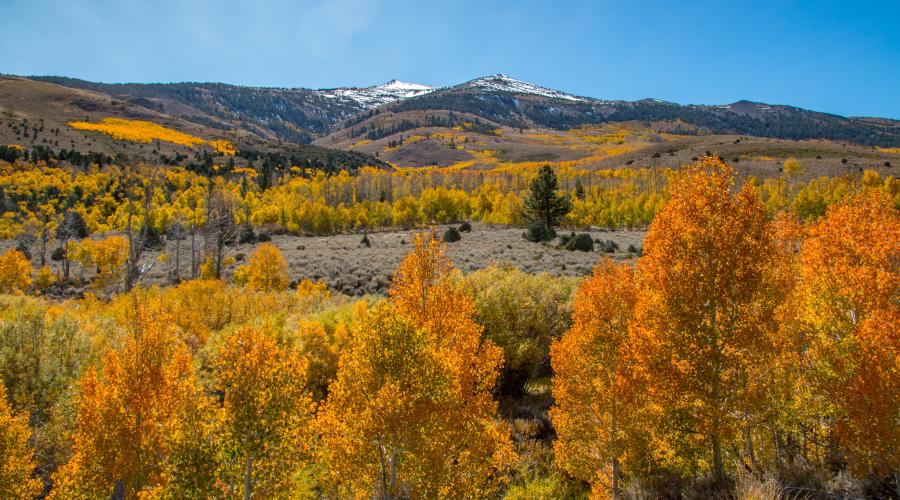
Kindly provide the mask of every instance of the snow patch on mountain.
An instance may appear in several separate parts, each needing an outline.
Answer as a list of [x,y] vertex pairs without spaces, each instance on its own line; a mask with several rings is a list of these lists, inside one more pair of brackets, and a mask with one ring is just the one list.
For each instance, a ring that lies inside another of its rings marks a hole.
[[489,76],[481,77],[463,84],[463,86],[476,89],[490,91],[496,91],[534,95],[562,100],[588,102],[590,99],[580,97],[515,79],[503,74],[496,74]]
[[381,85],[362,88],[342,88],[322,90],[322,94],[325,98],[354,102],[364,109],[371,109],[400,100],[428,93],[435,89],[424,85],[404,82],[395,79]]

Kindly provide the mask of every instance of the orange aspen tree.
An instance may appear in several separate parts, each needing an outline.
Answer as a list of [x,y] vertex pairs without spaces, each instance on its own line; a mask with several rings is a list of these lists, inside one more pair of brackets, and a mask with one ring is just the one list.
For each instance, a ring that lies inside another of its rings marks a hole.
[[502,361],[502,351],[489,342],[481,343],[481,327],[472,320],[475,307],[458,282],[458,277],[442,246],[430,235],[416,235],[414,249],[396,271],[390,300],[355,318],[350,345],[340,360],[337,379],[330,387],[329,397],[319,420],[325,448],[324,458],[338,495],[354,496],[435,498],[492,496],[507,480],[506,476],[515,459],[508,428],[496,418],[497,404],[491,395]]
[[[779,212],[772,222],[776,253],[774,277],[777,289],[782,299],[777,311],[778,332],[774,337],[774,356],[771,364],[760,364],[761,369],[752,374],[756,380],[766,382],[770,391],[767,410],[759,414],[760,418],[766,421],[757,439],[762,444],[770,443],[768,457],[748,453],[748,458],[752,466],[758,470],[762,459],[783,466],[786,460],[793,460],[796,453],[811,463],[816,462],[825,446],[825,413],[822,399],[815,397],[813,387],[809,383],[808,376],[812,361],[808,355],[808,338],[801,320],[802,300],[800,289],[800,250],[806,235],[807,227],[799,218],[788,212]],[[788,442],[804,443],[794,449],[787,445]],[[745,441],[756,436],[745,434]]]
[[670,437],[669,443],[681,447],[677,454],[680,458],[691,457],[690,448],[707,450],[714,476],[724,478],[723,449],[737,434],[748,413],[752,414],[760,389],[753,386],[752,370],[769,359],[772,348],[771,339],[778,299],[771,276],[775,249],[770,227],[761,204],[753,189],[747,185],[735,195],[733,171],[719,160],[706,157],[671,185],[671,199],[651,224],[639,265],[642,284],[635,314],[638,344],[650,352],[652,392],[664,414],[662,425]]
[[307,363],[293,351],[280,347],[272,337],[257,329],[243,326],[226,339],[214,364],[217,390],[223,395],[221,427],[225,460],[222,474],[229,496],[248,498],[276,498],[289,496],[303,489],[303,485],[298,482],[298,475],[309,462],[313,437],[313,404],[307,388]]
[[172,318],[157,310],[154,304],[142,304],[138,292],[133,292],[131,310],[126,320],[126,338],[121,349],[109,351],[104,357],[101,369],[89,369],[78,383],[77,426],[73,436],[73,457],[54,474],[54,487],[51,498],[92,498],[118,496],[133,497],[146,488],[152,488],[162,480],[161,474],[168,451],[170,438],[186,405],[201,396],[194,374],[188,349],[178,338]]
[[268,242],[260,245],[250,257],[247,266],[247,284],[252,288],[265,291],[284,290],[289,284],[287,265],[285,260],[277,246]]
[[551,361],[554,374],[552,389],[555,403],[549,414],[558,436],[554,444],[557,464],[571,475],[591,483],[595,494],[604,492],[616,499],[621,493],[621,463],[630,445],[628,427],[639,413],[633,387],[629,382],[628,331],[636,300],[635,278],[630,264],[616,264],[607,257],[596,266],[591,277],[582,283],[575,296],[572,328],[551,347]]
[[801,320],[810,328],[812,379],[819,392],[830,402],[835,436],[846,453],[851,468],[856,474],[883,473],[900,470],[900,330],[900,225],[900,214],[889,197],[874,190],[867,190],[847,202],[830,207],[825,218],[812,228],[800,254],[802,307]]
[[28,444],[31,434],[27,419],[27,414],[13,415],[7,401],[7,395],[5,386],[0,380],[0,498],[35,498],[41,493],[43,486],[41,480],[34,476],[35,466],[33,453]]

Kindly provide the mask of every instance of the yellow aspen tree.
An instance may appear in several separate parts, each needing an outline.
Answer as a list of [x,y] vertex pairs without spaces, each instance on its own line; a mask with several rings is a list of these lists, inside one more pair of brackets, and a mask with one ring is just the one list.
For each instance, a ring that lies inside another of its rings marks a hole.
[[100,290],[115,286],[122,280],[129,254],[129,247],[128,240],[121,236],[112,236],[102,240],[85,239],[74,246],[74,259],[85,267],[93,267],[96,272],[94,287]]
[[[771,277],[775,251],[771,228],[756,193],[748,184],[735,195],[733,171],[719,160],[707,157],[674,181],[670,190],[670,200],[651,224],[644,246],[644,256],[640,259],[641,288],[635,314],[637,342],[646,352],[653,368],[651,392],[664,413],[661,424],[670,437],[667,442],[678,446],[677,455],[691,466],[709,464],[714,477],[724,478],[724,448],[734,440],[752,412],[760,389],[753,387],[752,370],[771,359],[772,340],[779,297]],[[690,460],[695,454],[700,460]]]
[[226,339],[214,363],[216,389],[222,394],[221,431],[223,453],[227,458],[222,465],[222,476],[228,495],[246,498],[277,498],[308,491],[311,485],[303,483],[302,474],[312,455],[314,405],[307,389],[307,362],[292,350],[280,347],[274,338],[253,327],[241,327]]
[[27,290],[31,286],[32,280],[32,268],[31,263],[27,257],[21,252],[17,250],[10,250],[0,255],[0,293],[12,294],[13,293],[21,293]]
[[31,434],[27,419],[27,414],[13,415],[8,403],[5,385],[0,381],[0,498],[35,498],[39,496],[43,487],[42,483],[34,474],[35,468],[34,455],[28,444]]
[[809,328],[811,341],[810,362],[813,368],[811,378],[817,390],[830,404],[835,436],[846,453],[851,469],[858,474],[897,472],[900,466],[900,310],[900,214],[889,197],[881,192],[868,190],[843,203],[830,207],[825,218],[812,227],[800,254],[802,307],[801,320]]
[[268,242],[260,245],[250,257],[246,267],[246,281],[249,286],[255,289],[265,291],[284,290],[289,284],[287,265],[285,260],[277,246]]
[[488,342],[481,343],[481,329],[472,319],[475,307],[458,282],[458,277],[443,248],[431,235],[416,235],[415,248],[406,258],[395,275],[390,300],[355,318],[349,346],[341,357],[336,381],[329,387],[329,396],[318,422],[323,435],[324,459],[338,495],[355,496],[435,498],[490,496],[498,491],[515,459],[508,428],[496,418],[497,405],[491,394],[502,360],[502,351]]
[[635,277],[630,264],[616,264],[607,257],[596,266],[591,277],[582,283],[574,299],[572,328],[551,347],[551,361],[554,374],[552,388],[555,404],[549,413],[558,437],[554,444],[557,464],[570,474],[591,484],[595,494],[605,493],[615,498],[621,495],[621,467],[623,459],[634,444],[629,442],[632,435],[628,430],[640,413],[633,383],[628,380],[631,369],[628,358],[629,338],[628,332],[636,300]]
[[187,347],[179,340],[172,319],[151,304],[144,304],[138,291],[131,295],[131,309],[126,320],[126,338],[122,347],[108,352],[104,357],[100,369],[89,369],[78,383],[77,426],[73,436],[72,458],[54,474],[53,498],[86,498],[109,497],[115,494],[129,498],[160,483],[172,434],[186,405],[200,396]]

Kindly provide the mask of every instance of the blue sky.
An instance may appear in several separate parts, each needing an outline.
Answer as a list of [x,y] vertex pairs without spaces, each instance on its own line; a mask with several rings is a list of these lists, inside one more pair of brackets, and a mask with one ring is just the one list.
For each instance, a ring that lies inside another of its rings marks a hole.
[[900,1],[710,1],[568,0],[546,1],[452,0],[440,1],[336,0],[328,2],[277,0],[0,0],[0,73],[62,75],[109,82],[219,81],[246,85],[304,87],[369,86],[395,78],[436,86],[454,84],[479,76],[501,72],[520,79],[582,95],[629,100],[652,97],[683,103],[722,104],[741,99],[792,105],[845,115],[885,116],[900,119]]

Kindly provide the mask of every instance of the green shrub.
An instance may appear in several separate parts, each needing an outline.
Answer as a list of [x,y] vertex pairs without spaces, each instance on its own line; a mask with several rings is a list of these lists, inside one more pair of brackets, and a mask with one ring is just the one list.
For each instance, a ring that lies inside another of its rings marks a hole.
[[252,243],[256,242],[256,236],[251,226],[247,225],[243,225],[240,230],[238,236],[238,240],[239,244]]
[[50,256],[51,260],[56,261],[61,261],[65,259],[65,252],[64,248],[60,246],[60,247],[55,248],[52,252]]
[[588,233],[575,234],[574,232],[567,236],[562,236],[560,239],[560,247],[570,251],[593,251],[594,247],[594,241]]
[[538,242],[551,241],[556,237],[556,233],[552,228],[548,228],[544,222],[540,221],[531,222],[523,236],[527,241]]
[[155,229],[152,225],[147,226],[142,226],[139,230],[137,234],[143,238],[142,243],[143,248],[147,250],[158,250],[164,248],[164,242],[161,233]]
[[471,232],[472,228],[470,223],[467,220],[460,225],[459,230],[461,232]]
[[263,232],[260,232],[257,236],[257,241],[262,243],[263,242],[267,242],[271,241],[271,237],[267,233]]
[[603,251],[606,253],[613,253],[619,250],[619,246],[615,241],[611,240],[606,240],[602,247]]
[[552,276],[548,274],[532,275],[514,268],[492,266],[472,273],[465,278],[466,286],[471,293],[476,307],[476,319],[485,329],[485,336],[503,349],[505,358],[500,380],[498,385],[502,394],[514,395],[522,392],[527,381],[549,365],[549,346],[553,339],[559,338],[569,326],[571,314],[571,299],[578,282],[577,278]]
[[451,226],[446,231],[443,236],[443,241],[450,243],[460,241],[461,237],[460,232],[456,228]]

